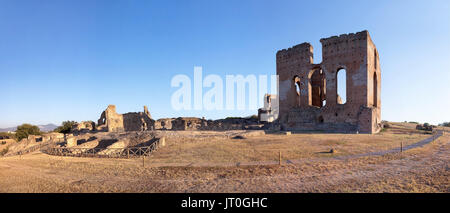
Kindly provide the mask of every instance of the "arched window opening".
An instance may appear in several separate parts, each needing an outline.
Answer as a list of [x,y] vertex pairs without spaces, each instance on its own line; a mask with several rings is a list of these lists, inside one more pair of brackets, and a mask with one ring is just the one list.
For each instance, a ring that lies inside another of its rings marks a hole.
[[378,58],[377,55],[376,49],[374,49],[374,68],[377,69]]
[[309,94],[311,98],[311,105],[313,106],[322,107],[324,106],[324,102],[326,98],[325,96],[326,90],[326,86],[325,76],[324,72],[320,69],[321,70],[314,70],[309,80],[310,86],[310,92]]
[[319,124],[320,123],[324,123],[324,119],[323,116],[319,116],[318,119]]
[[377,76],[376,72],[374,72],[373,79],[373,105],[374,107],[378,107],[378,85]]
[[337,83],[336,82],[337,88],[337,104],[345,104],[346,102],[346,97],[347,93],[346,86],[346,70],[344,69],[340,69],[337,73],[337,79],[336,77]]
[[296,76],[295,76],[293,80],[294,80],[294,83],[297,96],[297,101],[296,99],[297,106],[300,106],[300,96],[301,92],[300,87],[300,77]]

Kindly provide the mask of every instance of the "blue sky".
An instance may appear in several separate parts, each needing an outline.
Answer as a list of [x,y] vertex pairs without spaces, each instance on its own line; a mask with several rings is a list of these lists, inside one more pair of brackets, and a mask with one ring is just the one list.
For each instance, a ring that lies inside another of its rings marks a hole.
[[382,77],[382,119],[393,121],[413,121],[437,123],[450,120],[450,50],[450,2],[446,0],[440,1],[234,1],[117,1],[109,0],[103,1],[85,0],[67,1],[61,0],[47,1],[0,0],[0,127],[10,127],[26,122],[34,124],[59,123],[65,120],[96,120],[108,104],[115,104],[119,113],[142,111],[143,105],[147,105],[154,118],[188,116],[215,118],[256,114],[252,111],[175,111],[171,108],[170,97],[177,88],[170,88],[170,79],[177,74],[193,75],[194,66],[203,66],[203,75],[216,74],[224,77],[228,74],[243,74],[268,75],[275,74],[275,51],[308,41],[314,46],[315,62],[321,62],[321,51],[320,38],[347,33],[368,30],[379,51]]

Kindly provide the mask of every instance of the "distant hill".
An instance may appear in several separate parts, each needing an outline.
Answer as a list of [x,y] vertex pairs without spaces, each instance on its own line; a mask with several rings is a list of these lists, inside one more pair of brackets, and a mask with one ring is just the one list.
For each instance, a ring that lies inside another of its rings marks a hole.
[[15,131],[17,127],[11,127],[7,128],[0,128],[0,132],[2,132]]
[[42,131],[51,131],[58,127],[57,125],[51,124],[48,124],[44,125],[38,125],[39,129]]
[[[39,127],[40,131],[51,131],[58,127],[57,125],[51,124],[48,124],[44,125],[36,125]],[[17,127],[10,127],[8,128],[0,128],[0,132],[16,131]]]

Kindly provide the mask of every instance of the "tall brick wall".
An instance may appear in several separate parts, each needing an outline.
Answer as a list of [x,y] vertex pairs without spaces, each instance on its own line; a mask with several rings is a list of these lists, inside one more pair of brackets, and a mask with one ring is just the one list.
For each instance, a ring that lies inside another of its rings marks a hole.
[[[310,66],[313,62],[313,47],[308,43],[302,43],[291,48],[278,51],[276,55],[276,64],[277,74],[279,77],[279,83],[280,115],[282,115],[278,118],[284,121],[288,120],[286,116],[290,109],[291,109],[307,102],[307,91],[305,86],[307,82]],[[296,84],[300,86],[300,95],[297,95]],[[299,82],[295,82],[295,77],[298,77]]]
[[[285,129],[292,130],[312,130],[344,132],[355,132],[374,133],[380,131],[381,115],[381,103],[380,99],[381,85],[381,78],[378,52],[370,37],[368,31],[364,31],[354,34],[347,34],[321,39],[322,47],[322,64],[313,64],[313,47],[308,43],[302,43],[291,48],[278,51],[276,56],[277,62],[277,73],[279,77],[280,112],[279,119]],[[345,69],[346,77],[346,102],[341,104],[337,94],[337,72]],[[300,93],[295,89],[297,83]]]

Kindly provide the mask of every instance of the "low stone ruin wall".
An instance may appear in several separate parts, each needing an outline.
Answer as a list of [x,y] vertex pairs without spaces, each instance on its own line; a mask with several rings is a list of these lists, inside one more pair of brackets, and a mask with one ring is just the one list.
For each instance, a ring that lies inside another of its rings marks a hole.
[[44,145],[48,145],[53,144],[64,142],[64,134],[60,133],[46,133],[48,134],[38,135],[31,135],[26,138],[23,139],[19,142],[11,144],[8,148],[8,152],[3,156],[11,156],[19,154],[24,154],[33,151],[37,150],[39,148]]
[[174,119],[160,119],[155,122],[155,129],[158,130],[211,130],[218,131],[235,130],[239,130],[262,129],[264,125],[259,123],[257,118],[231,118],[216,120],[209,120],[198,118],[186,117],[181,117]]

